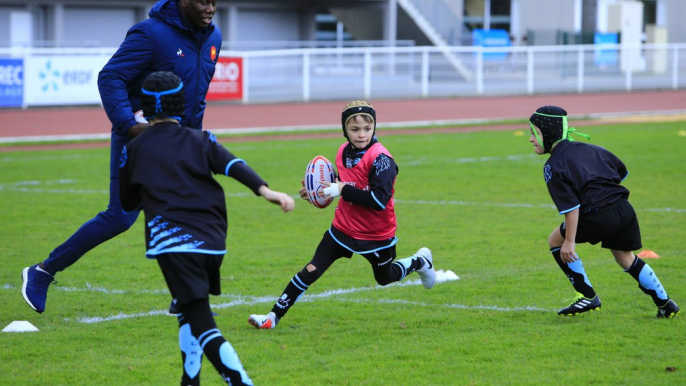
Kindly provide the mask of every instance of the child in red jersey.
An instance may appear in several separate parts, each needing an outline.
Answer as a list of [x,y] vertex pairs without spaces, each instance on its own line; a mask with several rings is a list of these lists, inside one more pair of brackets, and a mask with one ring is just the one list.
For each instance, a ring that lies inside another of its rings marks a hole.
[[[393,194],[398,168],[391,154],[375,137],[376,117],[374,108],[365,101],[353,101],[346,106],[342,114],[343,133],[347,141],[339,147],[336,159],[336,164],[339,176],[333,184],[324,183],[327,187],[322,194],[326,197],[341,197],[335,212],[332,225],[324,234],[311,261],[291,279],[268,315],[250,315],[249,323],[257,328],[273,329],[299,297],[340,257],[352,258],[353,253],[360,254],[370,262],[377,284],[386,285],[401,280],[414,271],[418,273],[425,288],[432,288],[437,278],[429,248],[422,248],[410,257],[395,261],[397,238],[395,234],[397,226],[394,208]],[[304,187],[299,192],[301,198],[307,200],[307,193]]]

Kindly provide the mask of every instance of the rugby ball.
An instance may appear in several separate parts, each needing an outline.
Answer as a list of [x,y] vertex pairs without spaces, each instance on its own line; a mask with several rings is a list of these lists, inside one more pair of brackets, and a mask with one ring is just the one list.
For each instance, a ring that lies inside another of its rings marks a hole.
[[326,158],[324,156],[318,155],[311,160],[307,166],[304,179],[305,183],[305,188],[307,192],[308,200],[311,204],[318,208],[325,208],[333,202],[333,197],[324,198],[319,196],[318,193],[327,187],[319,182],[324,181],[331,183],[335,181],[336,175],[333,164]]

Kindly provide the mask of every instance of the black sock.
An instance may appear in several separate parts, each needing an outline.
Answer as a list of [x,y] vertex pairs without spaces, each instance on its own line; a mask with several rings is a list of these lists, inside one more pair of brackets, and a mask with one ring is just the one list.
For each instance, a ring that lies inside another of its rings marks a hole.
[[[555,260],[570,281],[576,291],[580,293],[587,298],[592,299],[596,296],[596,292],[591,285],[580,259],[573,263],[568,264],[562,261],[560,255],[560,247],[551,248],[551,252]],[[574,266],[575,270],[570,267],[570,264]]]
[[650,296],[658,307],[662,307],[668,302],[669,298],[656,275],[650,266],[641,259],[635,256],[635,259],[631,266],[628,270],[624,271],[628,273],[639,283],[639,287],[642,291]]
[[388,275],[388,279],[386,283],[382,283],[375,270],[375,277],[380,285],[383,285],[402,280],[408,275],[423,267],[424,263],[423,259],[417,255],[414,255],[409,257],[394,261],[391,265],[390,270]]
[[281,319],[298,299],[308,288],[313,282],[306,283],[307,277],[303,278],[303,273],[302,271],[293,277],[284,290],[281,296],[273,306],[272,310],[276,315],[278,319]]

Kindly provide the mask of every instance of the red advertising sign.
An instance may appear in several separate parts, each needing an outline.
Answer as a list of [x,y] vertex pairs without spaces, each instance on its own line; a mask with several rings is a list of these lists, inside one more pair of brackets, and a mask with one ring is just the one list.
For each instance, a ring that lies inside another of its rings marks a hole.
[[206,99],[209,100],[239,100],[243,98],[243,93],[242,58],[226,57],[220,57],[217,61],[213,78],[210,84]]

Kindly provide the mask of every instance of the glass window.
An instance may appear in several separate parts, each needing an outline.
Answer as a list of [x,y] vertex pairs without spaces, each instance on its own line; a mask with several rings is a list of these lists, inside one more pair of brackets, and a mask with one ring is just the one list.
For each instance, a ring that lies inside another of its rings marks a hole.
[[[479,29],[483,29],[487,27],[490,29],[503,29],[509,32],[511,23],[511,0],[464,0],[464,10],[463,15],[465,24],[470,30]],[[485,26],[486,21],[485,16],[487,2],[490,6],[489,21],[489,26]]]
[[656,24],[657,20],[657,0],[643,0],[644,10],[643,15],[643,30],[645,30],[645,26],[651,24]]

